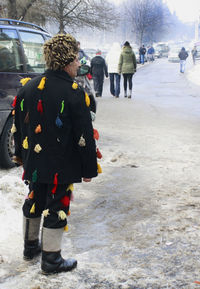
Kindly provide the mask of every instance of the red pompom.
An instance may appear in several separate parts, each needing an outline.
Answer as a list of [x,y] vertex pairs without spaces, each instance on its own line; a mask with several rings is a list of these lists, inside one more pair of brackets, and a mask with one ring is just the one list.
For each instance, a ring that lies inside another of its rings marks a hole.
[[42,100],[41,99],[38,101],[37,107],[38,113],[39,111],[41,115],[43,112]]
[[102,155],[98,148],[97,149],[96,154],[97,152],[97,158],[101,159],[102,157]]
[[64,196],[61,200],[61,204],[62,203],[64,207],[68,207],[70,203],[70,200],[68,196]]
[[13,101],[12,106],[13,107],[15,108],[16,106],[17,97],[16,95]]
[[95,129],[93,129],[93,135],[94,139],[98,140],[99,138],[99,134],[97,130]]
[[58,173],[56,173],[54,177],[54,181],[53,182],[54,186],[51,192],[54,194],[56,193],[57,185],[58,185],[58,181],[57,176],[58,178]]

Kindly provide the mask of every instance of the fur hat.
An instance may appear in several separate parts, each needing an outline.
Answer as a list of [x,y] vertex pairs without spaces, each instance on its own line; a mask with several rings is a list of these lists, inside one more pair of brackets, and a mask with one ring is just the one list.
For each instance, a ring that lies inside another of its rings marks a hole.
[[77,56],[78,52],[78,48],[76,39],[72,36],[69,34],[58,34],[53,37],[49,40],[45,42],[43,49],[44,56],[46,64],[49,69],[56,70],[62,70],[65,66],[74,61],[74,60]]

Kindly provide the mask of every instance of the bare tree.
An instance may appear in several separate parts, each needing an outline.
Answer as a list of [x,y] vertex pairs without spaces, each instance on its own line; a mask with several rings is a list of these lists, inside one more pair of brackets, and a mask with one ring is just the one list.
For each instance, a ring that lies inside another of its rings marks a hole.
[[134,1],[129,1],[127,2],[126,11],[127,15],[132,27],[134,32],[136,35],[136,39],[139,45],[141,45],[144,41],[145,40],[152,42],[155,40],[156,36],[157,35],[164,31],[164,29],[166,26],[166,19],[165,14],[166,16],[166,11],[162,2],[162,0],[136,0],[133,2]]
[[49,17],[58,24],[59,28],[59,33],[64,33],[66,27],[76,28],[77,27],[89,27],[103,29],[106,27],[112,27],[116,20],[117,16],[112,5],[108,1],[104,0],[53,0],[51,1],[47,0],[48,6]]

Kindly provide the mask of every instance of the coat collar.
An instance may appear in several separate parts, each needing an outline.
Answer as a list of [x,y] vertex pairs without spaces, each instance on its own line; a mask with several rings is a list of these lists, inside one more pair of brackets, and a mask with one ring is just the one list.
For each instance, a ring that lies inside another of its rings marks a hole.
[[48,76],[46,77],[51,76],[61,78],[69,82],[72,82],[72,84],[74,80],[70,77],[68,73],[63,70],[56,70],[56,71],[48,69],[49,70],[46,70],[44,74],[46,75],[44,76]]

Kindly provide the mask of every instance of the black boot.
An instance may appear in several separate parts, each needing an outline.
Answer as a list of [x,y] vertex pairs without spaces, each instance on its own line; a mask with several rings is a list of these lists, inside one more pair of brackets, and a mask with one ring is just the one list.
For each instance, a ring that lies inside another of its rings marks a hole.
[[77,267],[77,262],[76,260],[71,258],[69,259],[63,259],[60,252],[62,251],[54,252],[50,252],[42,251],[42,261],[41,265],[42,273],[45,274],[51,274],[55,273],[64,272],[70,271]]
[[40,245],[38,240],[35,240],[31,241],[25,240],[24,243],[24,249],[23,253],[24,257],[24,260],[31,260],[35,257],[41,253],[41,245]]
[[35,218],[29,218],[23,217],[23,221],[24,241],[24,250],[23,252],[24,260],[30,260],[32,259],[41,253],[41,246],[39,242],[39,237],[40,225],[41,217]]

